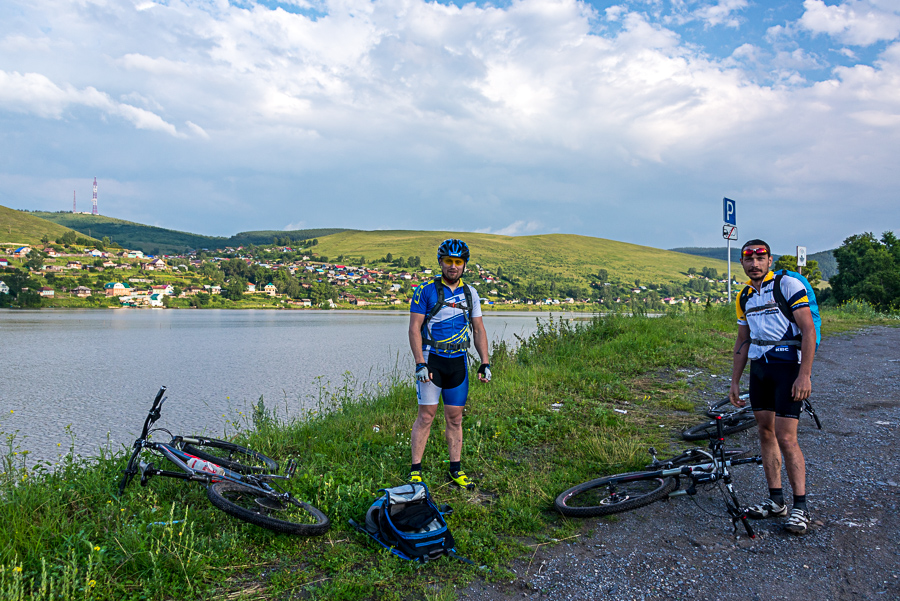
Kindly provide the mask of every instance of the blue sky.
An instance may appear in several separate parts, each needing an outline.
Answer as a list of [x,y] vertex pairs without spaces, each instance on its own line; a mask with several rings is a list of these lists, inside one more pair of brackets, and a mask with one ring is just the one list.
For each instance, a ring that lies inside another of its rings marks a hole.
[[89,210],[92,178],[98,177],[101,214],[215,236],[249,230],[327,227],[477,231],[514,235],[562,232],[602,237],[659,247],[721,245],[721,197],[737,199],[739,238],[762,237],[783,252],[804,244],[812,252],[835,247],[851,234],[900,228],[897,194],[900,189],[900,1],[867,0],[761,3],[750,0],[591,2],[537,0],[467,3],[378,0],[290,1],[0,0],[0,204],[21,209],[69,210],[74,189],[81,210]]

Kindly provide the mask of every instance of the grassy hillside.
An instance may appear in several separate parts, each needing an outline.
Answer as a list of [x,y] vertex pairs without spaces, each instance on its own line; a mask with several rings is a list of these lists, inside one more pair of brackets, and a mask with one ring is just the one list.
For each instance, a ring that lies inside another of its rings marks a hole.
[[41,239],[45,235],[52,241],[69,232],[70,228],[42,219],[30,213],[20,211],[0,205],[0,245],[40,245]]
[[243,232],[230,237],[207,236],[146,225],[101,215],[74,214],[67,212],[35,212],[29,214],[99,239],[105,237],[125,248],[135,249],[152,254],[177,254],[189,249],[198,249],[202,248],[215,249],[252,244],[271,244],[275,237],[289,237],[293,240],[300,240],[332,234],[343,230],[334,228],[287,231],[273,231]]
[[[333,259],[341,255],[356,258],[363,256],[370,262],[391,253],[395,257],[421,256],[423,266],[436,267],[436,250],[441,241],[450,237],[460,237],[468,243],[472,252],[472,262],[491,269],[501,266],[506,276],[549,281],[595,281],[599,269],[606,269],[612,279],[633,284],[636,279],[645,283],[683,282],[690,266],[700,271],[704,267],[716,268],[722,278],[727,271],[726,261],[699,257],[648,247],[609,240],[575,235],[559,234],[514,237],[472,233],[404,231],[346,231],[320,239],[316,251]],[[732,268],[734,272],[743,274],[736,262]]]

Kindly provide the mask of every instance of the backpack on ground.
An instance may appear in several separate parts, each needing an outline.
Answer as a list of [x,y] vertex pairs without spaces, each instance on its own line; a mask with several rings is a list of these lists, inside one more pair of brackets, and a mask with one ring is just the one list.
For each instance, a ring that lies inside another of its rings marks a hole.
[[[796,323],[793,313],[781,289],[781,282],[784,277],[792,277],[798,279],[805,287],[816,334],[816,350],[821,342],[821,318],[814,290],[808,280],[800,273],[785,269],[781,269],[774,272],[775,276],[773,286],[774,306],[778,307],[780,311],[792,324]],[[758,340],[752,340],[753,343],[761,346],[776,345],[790,345],[801,346],[802,333],[798,333],[794,339],[778,341]],[[742,289],[738,299],[742,312],[746,315],[747,311],[746,306],[752,286],[748,285]],[[771,309],[773,305],[764,305],[751,310],[751,312]]]
[[443,516],[453,513],[449,506],[441,506],[440,510],[433,502],[427,487],[424,483],[411,483],[391,488],[379,489],[385,494],[373,503],[367,511],[364,526],[351,519],[350,524],[359,531],[369,536],[392,553],[404,559],[425,562],[447,555],[471,564],[469,560],[457,556],[454,548],[455,542]]
[[[429,323],[434,317],[445,305],[454,308],[458,308],[456,303],[449,303],[445,301],[444,286],[441,276],[437,276],[434,281],[437,294],[437,300],[435,304],[426,316],[423,322],[421,331],[423,344],[429,345],[433,348],[446,351],[455,351],[464,350],[470,347],[471,343],[471,336],[467,338],[466,343],[447,343],[434,341],[430,336],[427,328]],[[465,307],[460,308],[463,310],[470,332],[472,329],[473,298],[470,287],[466,284],[462,284],[465,301]]]

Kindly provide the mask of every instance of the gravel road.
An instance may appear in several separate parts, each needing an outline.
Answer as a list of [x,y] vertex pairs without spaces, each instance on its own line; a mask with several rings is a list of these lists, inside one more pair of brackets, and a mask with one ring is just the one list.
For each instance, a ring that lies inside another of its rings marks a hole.
[[[495,585],[479,581],[458,593],[461,599],[498,601],[517,598],[575,600],[599,599],[644,600],[682,599],[751,601],[900,599],[900,474],[898,446],[900,442],[900,328],[879,327],[824,339],[815,360],[812,401],[824,425],[820,432],[807,414],[800,418],[799,439],[807,461],[809,503],[814,524],[805,536],[794,536],[781,530],[781,519],[754,522],[758,539],[735,536],[716,490],[655,504],[608,519],[583,519],[579,537],[536,548],[534,555],[513,565],[516,580]],[[745,506],[758,502],[768,492],[761,466],[739,466],[734,469],[736,490]],[[730,373],[695,376],[713,383],[707,398],[726,396]],[[757,451],[756,428],[731,436],[729,442]],[[784,475],[785,495],[791,494]]]

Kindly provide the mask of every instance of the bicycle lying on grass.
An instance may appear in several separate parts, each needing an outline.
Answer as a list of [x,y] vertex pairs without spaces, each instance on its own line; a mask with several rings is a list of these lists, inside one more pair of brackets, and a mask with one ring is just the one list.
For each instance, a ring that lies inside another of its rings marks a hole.
[[[131,480],[140,473],[140,484],[145,487],[152,476],[160,476],[198,482],[205,486],[208,498],[215,507],[238,519],[281,533],[312,536],[324,534],[330,526],[329,518],[317,508],[292,496],[280,483],[289,480],[296,470],[296,463],[291,459],[283,475],[272,474],[279,468],[276,461],[260,453],[229,442],[198,436],[177,436],[162,428],[150,429],[160,417],[166,387],[162,386],[157,394],[143,426],[141,436],[133,443],[133,450],[119,487],[120,497]],[[157,468],[153,463],[147,463],[140,458],[145,452],[173,463],[181,471],[169,471]],[[172,438],[169,443],[149,441],[155,432],[164,432]]]
[[[716,418],[721,417],[724,436],[751,428],[757,425],[754,413],[749,403],[749,394],[743,394],[739,397],[748,402],[743,408],[734,407],[728,398],[711,405],[707,408],[706,415],[712,419],[703,422],[695,426],[687,428],[681,432],[682,438],[689,441],[702,440],[714,437],[718,434],[717,429]],[[803,403],[803,409],[814,419],[818,429],[822,429],[821,422],[810,402],[807,398]]]
[[709,449],[696,448],[687,450],[680,455],[665,461],[659,461],[653,448],[648,449],[654,461],[643,471],[612,475],[582,483],[563,492],[555,500],[556,509],[567,517],[587,517],[600,516],[629,511],[663,499],[697,493],[697,485],[717,484],[722,492],[727,511],[737,532],[738,523],[742,524],[750,538],[756,537],[749,523],[746,509],[742,509],[733,488],[730,467],[743,464],[763,464],[760,456],[739,458],[748,451],[741,449],[731,449],[724,446],[723,418],[715,418],[718,436],[710,439]]

